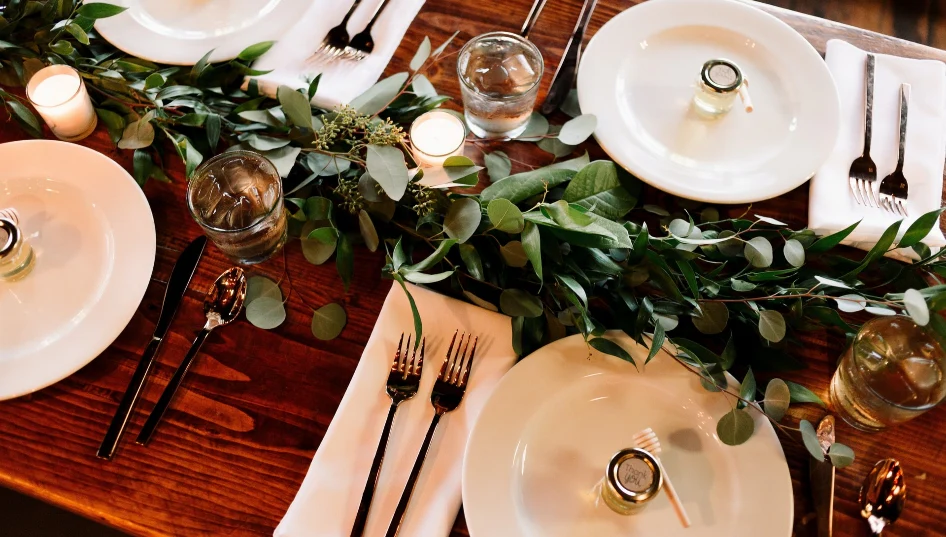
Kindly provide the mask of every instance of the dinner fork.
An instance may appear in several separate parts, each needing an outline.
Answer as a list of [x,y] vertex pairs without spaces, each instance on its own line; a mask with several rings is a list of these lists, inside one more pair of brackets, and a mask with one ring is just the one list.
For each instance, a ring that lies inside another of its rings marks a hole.
[[[633,435],[633,439],[639,448],[643,449],[656,457],[661,451],[660,441],[655,432],[650,428],[646,428]],[[686,528],[692,524],[670,480],[669,476],[662,467],[663,481],[669,498],[683,527]]]
[[[478,340],[463,332],[457,344],[458,330],[452,338],[447,354],[432,391],[431,400],[435,413],[419,453],[413,467],[385,537],[395,537],[398,533],[418,477],[420,473],[432,439],[440,419],[443,415],[456,409],[462,401],[468,382]],[[474,345],[467,356],[471,338]],[[455,342],[457,351],[453,351]]]
[[356,61],[360,61],[364,59],[373,52],[375,45],[371,33],[373,26],[390,2],[389,0],[384,0],[376,7],[376,11],[367,25],[364,29],[353,37],[345,51],[345,57]]
[[335,58],[344,54],[350,41],[350,37],[347,28],[348,22],[363,0],[355,0],[353,4],[340,23],[329,31],[318,49],[314,52],[312,58],[321,55],[330,58]]
[[898,162],[894,171],[883,179],[879,185],[880,203],[888,212],[908,217],[906,206],[908,194],[908,185],[907,180],[903,173],[905,145],[907,130],[908,108],[911,85],[904,82],[901,86]]
[[[351,536],[356,537],[363,535],[372,499],[380,472],[393,420],[398,407],[403,401],[410,399],[417,393],[422,373],[426,339],[421,340],[419,360],[416,344],[411,353],[411,335],[407,340],[407,346],[402,348],[404,337],[402,332],[386,385],[386,391],[392,402],[382,432],[352,529]],[[408,360],[408,353],[412,354]]]
[[850,186],[856,202],[862,205],[879,206],[874,194],[873,185],[877,178],[876,166],[870,155],[872,131],[872,114],[874,82],[875,58],[873,54],[867,54],[865,84],[866,89],[865,108],[865,123],[863,152],[858,158],[854,160],[850,168],[849,175]]

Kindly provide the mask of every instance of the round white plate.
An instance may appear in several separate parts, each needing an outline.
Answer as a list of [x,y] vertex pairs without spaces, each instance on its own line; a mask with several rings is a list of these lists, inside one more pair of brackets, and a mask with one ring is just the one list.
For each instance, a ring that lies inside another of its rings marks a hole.
[[[793,517],[792,484],[784,455],[772,426],[757,412],[753,412],[756,430],[748,442],[735,447],[722,444],[716,436],[716,420],[731,410],[731,399],[722,394],[706,392],[700,385],[698,376],[687,371],[663,350],[638,373],[633,366],[616,358],[589,351],[579,335],[548,344],[518,364],[502,379],[480,415],[468,441],[463,468],[463,505],[470,537],[632,537],[637,536],[684,537],[786,537],[791,534]],[[636,516],[620,516],[596,499],[595,486],[603,478],[609,458],[622,448],[634,446],[633,434],[649,426],[657,433],[662,445],[661,459],[692,521],[692,527],[683,529],[663,492]],[[643,365],[647,352],[626,336],[612,334]],[[730,390],[738,390],[738,385],[730,378]]]
[[113,160],[93,150],[65,142],[38,140],[0,144],[0,208],[11,207],[18,209],[21,230],[33,248],[36,258],[32,272],[20,281],[0,283],[0,401],[32,392],[61,380],[87,364],[108,347],[128,324],[143,298],[153,270],[156,244],[154,221],[147,200],[131,176]]
[[[728,0],[653,0],[631,7],[604,25],[590,42],[580,62],[577,85],[581,111],[597,115],[596,138],[611,158],[654,187],[679,196],[713,203],[745,203],[775,197],[796,188],[813,175],[833,149],[839,128],[839,102],[836,87],[822,58],[803,37],[778,19],[744,3]],[[755,112],[745,113],[738,98],[732,111],[717,120],[702,119],[690,108],[703,62],[720,57],[737,62],[748,79]]]
[[264,41],[277,40],[300,19],[311,4],[311,0],[89,0],[104,1],[129,8],[121,14],[96,21],[95,28],[107,41],[128,54],[156,62],[177,65],[194,65],[207,53],[214,49],[211,60],[215,62],[233,59],[246,47]]

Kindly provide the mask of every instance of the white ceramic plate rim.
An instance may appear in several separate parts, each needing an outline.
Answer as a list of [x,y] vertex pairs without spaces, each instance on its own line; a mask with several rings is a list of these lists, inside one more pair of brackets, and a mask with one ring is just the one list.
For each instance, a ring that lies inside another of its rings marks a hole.
[[[657,362],[674,360],[665,347],[639,374],[631,365],[611,356],[594,351],[590,359],[585,353],[573,351],[586,348],[580,335],[573,335],[543,347],[516,365],[502,379],[484,406],[471,433],[465,450],[462,472],[462,492],[464,512],[470,537],[525,537],[516,519],[495,511],[497,505],[513,505],[511,483],[515,453],[503,451],[497,459],[497,443],[511,444],[505,434],[522,435],[523,431],[507,431],[510,422],[527,421],[540,410],[545,401],[592,372],[625,375],[631,380],[646,372],[647,367],[667,367]],[[764,535],[789,537],[792,533],[794,510],[792,484],[786,460],[774,428],[763,416],[753,411],[756,429],[749,441],[739,446],[722,446],[734,450],[732,461],[740,471],[739,476],[752,483],[743,484],[743,490],[766,491],[753,498],[765,498],[767,510],[758,510],[755,525],[767,528]],[[647,353],[624,333],[612,332],[607,335],[632,351],[639,365],[644,362]],[[542,387],[543,396],[536,399],[525,394],[529,385]],[[549,360],[553,356],[571,356],[583,362]],[[739,384],[727,373],[730,390],[738,391]],[[696,397],[726,396],[702,391]],[[680,368],[682,382],[689,382],[689,374]],[[748,533],[736,536],[728,535],[719,537],[748,537],[762,533]],[[508,454],[508,461],[501,460]]]
[[[130,55],[157,63],[188,66],[196,64],[204,55],[213,50],[210,61],[219,62],[233,59],[248,46],[261,42],[278,40],[283,37],[288,29],[298,21],[309,5],[308,0],[282,0],[276,8],[249,27],[220,36],[191,39],[186,39],[162,34],[140,23],[127,12],[111,17],[97,20],[94,27],[104,38],[117,48]],[[126,6],[134,3],[138,0],[87,0],[88,3],[108,2]]]
[[[29,140],[0,144],[0,162],[5,162],[3,176],[48,176],[86,191],[107,184],[111,200],[106,204],[114,213],[102,212],[112,230],[114,254],[111,271],[100,298],[90,307],[85,318],[56,341],[31,355],[10,360],[0,360],[0,400],[17,397],[42,389],[71,375],[100,355],[119,335],[131,320],[138,308],[150,282],[156,254],[156,237],[153,216],[144,193],[131,176],[115,161],[91,149],[71,143],[46,140]],[[64,162],[88,175],[96,175],[99,179],[96,184],[49,174],[48,162]]]
[[[606,23],[589,42],[579,66],[577,81],[579,101],[583,113],[593,113],[599,118],[594,137],[609,156],[639,178],[659,189],[681,197],[711,203],[749,203],[779,196],[805,183],[825,161],[835,146],[840,126],[840,105],[836,86],[821,56],[805,38],[779,19],[756,8],[734,0],[650,0],[629,8]],[[764,37],[755,39],[791,62],[798,78],[813,89],[807,93],[822,100],[816,126],[810,126],[814,121],[805,121],[803,126],[810,136],[795,134],[784,153],[793,152],[790,158],[784,157],[766,173],[752,175],[755,187],[739,191],[705,188],[681,166],[676,165],[636,144],[635,138],[624,134],[612,83],[608,82],[616,76],[614,66],[622,52],[607,48],[603,43],[616,33],[623,42],[635,43],[662,29],[697,24],[722,27],[730,31]],[[719,24],[719,20],[737,19],[746,23],[742,26]],[[646,34],[636,35],[633,30],[638,27],[650,28]],[[812,137],[817,138],[817,143],[798,144]],[[682,13],[686,20],[680,21]]]

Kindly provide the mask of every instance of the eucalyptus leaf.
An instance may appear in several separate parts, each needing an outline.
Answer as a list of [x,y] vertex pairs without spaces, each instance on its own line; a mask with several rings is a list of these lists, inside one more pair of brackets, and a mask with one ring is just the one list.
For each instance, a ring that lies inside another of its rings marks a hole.
[[[301,240],[301,246],[304,257],[311,263],[317,265],[323,264],[332,256],[336,249],[337,245],[337,239],[326,243],[316,239],[309,239],[305,238]],[[311,232],[315,230],[315,222],[309,222],[302,228],[303,236],[308,236]]]
[[525,129],[517,138],[523,141],[537,141],[549,133],[550,126],[547,119],[536,111],[532,113]]
[[519,289],[504,289],[500,296],[500,308],[503,313],[513,317],[538,317],[542,315],[543,309],[542,303],[537,297]]
[[846,467],[852,464],[855,459],[855,453],[851,448],[843,444],[838,443],[834,443],[829,447],[828,456],[833,466],[840,468]]
[[729,230],[720,231],[718,238],[721,239],[726,239],[722,242],[719,242],[717,246],[720,253],[727,257],[737,257],[742,256],[746,247],[744,245],[739,239],[733,238],[736,232]]
[[487,215],[493,227],[501,231],[508,233],[520,233],[524,227],[524,222],[522,212],[514,204],[507,200],[502,198],[491,200],[487,207]]
[[510,158],[503,151],[495,151],[484,155],[484,162],[491,181],[496,182],[509,176],[511,171],[512,166]]
[[430,56],[431,52],[431,43],[429,38],[425,36],[420,46],[411,60],[409,66],[411,71],[416,71],[421,68]]
[[[752,402],[755,400],[757,388],[757,383],[751,368],[750,366],[740,386],[739,398]],[[745,408],[748,404],[741,400],[737,402],[737,408]]]
[[882,316],[892,316],[897,314],[896,311],[885,307],[875,306],[868,306],[864,310],[875,315]]
[[528,264],[529,260],[521,241],[511,241],[500,247],[500,253],[505,263],[509,266],[515,268],[520,268],[524,267]]
[[405,280],[418,284],[426,284],[440,282],[452,276],[455,272],[455,270],[444,271],[444,272],[433,274],[424,273],[420,272],[403,270],[402,274]]
[[266,297],[282,301],[283,296],[279,287],[274,281],[264,276],[253,276],[247,279],[247,289],[245,297],[245,303],[248,304],[259,298]]
[[409,73],[405,72],[401,72],[393,75],[378,82],[362,94],[351,101],[350,105],[359,112],[366,115],[373,116],[385,109],[395,98],[404,86],[409,77]]
[[244,61],[249,62],[255,61],[257,59],[267,52],[275,43],[275,41],[266,41],[258,43],[249,46],[244,49],[238,54],[237,58]]
[[763,402],[765,413],[771,418],[777,422],[783,418],[789,406],[791,399],[791,395],[788,385],[781,379],[775,378],[769,381],[765,391],[765,398]]
[[343,307],[336,303],[330,303],[314,311],[311,323],[311,330],[314,336],[319,339],[325,341],[335,339],[341,332],[347,323],[347,315]]
[[452,238],[457,239],[460,243],[464,243],[474,234],[480,223],[482,217],[480,205],[475,199],[469,198],[464,198],[455,201],[451,204],[446,214],[443,225],[445,233]]
[[822,285],[833,287],[848,289],[851,289],[851,287],[845,283],[837,280],[817,275],[813,277]]
[[842,230],[819,239],[812,244],[807,250],[811,253],[823,253],[833,248],[839,244],[853,232],[856,227],[860,224],[860,220]]
[[277,90],[277,97],[284,113],[291,123],[303,129],[312,129],[312,112],[308,98],[302,93],[284,85],[280,85]]
[[807,420],[800,420],[799,428],[804,445],[813,458],[819,461],[823,461],[825,456],[817,436],[814,426]]
[[733,409],[717,421],[716,431],[718,438],[724,443],[731,446],[736,446],[745,443],[752,435],[754,431],[754,421],[751,416],[746,410],[738,409]]
[[129,8],[102,2],[102,3],[95,2],[97,3],[83,3],[76,11],[78,15],[91,19],[99,19],[108,18],[120,14]]
[[630,363],[636,367],[638,366],[633,358],[625,349],[615,342],[601,337],[597,337],[588,341],[589,345],[596,350],[605,354],[611,355]]
[[245,312],[248,321],[259,328],[266,329],[272,329],[281,325],[286,320],[286,311],[282,300],[266,296],[262,296],[246,304]]
[[437,97],[438,93],[427,77],[421,74],[417,74],[413,79],[411,86],[413,91],[417,96],[424,97]]
[[795,239],[788,239],[783,248],[783,254],[789,264],[795,267],[802,267],[805,263],[805,251],[802,243]]
[[941,208],[936,210],[923,214],[914,221],[903,235],[898,243],[898,248],[907,248],[912,247],[920,243],[929,233],[939,220],[940,215],[946,208]]
[[701,313],[693,317],[692,321],[695,327],[703,334],[711,335],[720,333],[726,328],[729,318],[729,310],[725,303],[715,302],[700,302]]
[[835,298],[839,310],[848,313],[853,313],[865,309],[867,304],[866,300],[863,296],[855,294],[848,294]]
[[771,265],[773,261],[773,252],[771,243],[764,237],[753,237],[746,242],[743,254],[753,267],[761,268],[765,268]]
[[457,244],[458,241],[451,239],[441,240],[434,252],[429,256],[420,262],[412,265],[404,265],[404,269],[414,271],[425,271],[431,268],[444,259],[452,247]]
[[781,313],[775,310],[763,310],[760,314],[758,327],[760,335],[767,340],[773,343],[777,343],[783,339],[786,333],[786,324],[784,318]]
[[573,146],[580,144],[587,140],[593,133],[597,125],[597,117],[593,114],[585,114],[574,118],[565,123],[558,134],[558,138],[562,143]]
[[379,237],[371,218],[366,211],[363,209],[359,211],[358,217],[360,233],[365,242],[367,249],[372,252],[376,251],[379,245]]
[[149,112],[137,120],[127,125],[123,132],[121,140],[117,144],[120,149],[136,149],[148,147],[153,143],[155,135],[154,129],[150,122],[153,117],[153,112]]
[[380,184],[385,192],[391,199],[396,201],[402,198],[406,190],[409,179],[407,167],[403,154],[396,148],[391,146],[367,145],[366,167],[372,178]]
[[920,292],[915,289],[908,289],[904,294],[903,302],[907,312],[916,324],[922,326],[926,326],[930,320],[930,311],[926,301]]
[[614,162],[608,161],[595,161],[580,169],[578,173],[568,184],[563,195],[563,199],[568,202],[578,204],[603,217],[611,219],[617,219],[626,215],[637,204],[637,197],[625,189],[619,177],[620,170]]
[[565,169],[550,169],[546,168],[513,175],[492,184],[481,192],[480,198],[484,203],[503,197],[513,203],[518,203],[530,197],[541,193],[569,180],[576,175],[576,171]]
[[483,265],[479,254],[474,246],[467,244],[461,244],[459,247],[460,254],[468,273],[473,277],[479,280],[484,280],[485,276],[484,275]]
[[790,390],[790,398],[792,403],[813,403],[826,408],[824,401],[817,395],[809,389],[799,384],[789,381],[784,381]]
[[769,217],[758,215],[754,215],[758,221],[764,222],[772,225],[779,226],[787,226],[788,224],[778,220]]
[[543,266],[541,252],[541,235],[537,226],[531,222],[526,222],[521,235],[521,241],[526,254],[540,283],[540,285],[543,281]]
[[339,234],[336,249],[336,268],[339,275],[342,280],[345,292],[348,292],[354,270],[354,252],[350,241],[345,234]]
[[567,115],[574,118],[581,115],[580,106],[578,100],[578,96],[577,89],[571,89],[559,108]]

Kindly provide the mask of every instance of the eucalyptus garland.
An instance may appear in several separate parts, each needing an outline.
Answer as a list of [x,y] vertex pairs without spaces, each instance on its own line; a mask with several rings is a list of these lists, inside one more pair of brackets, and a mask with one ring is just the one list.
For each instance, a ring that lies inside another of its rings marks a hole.
[[[889,227],[866,255],[838,246],[859,224],[823,237],[759,214],[721,219],[716,207],[692,207],[693,213],[639,204],[640,181],[609,160],[592,161],[577,148],[595,129],[595,117],[581,114],[572,95],[561,110],[573,118],[557,126],[535,113],[525,133],[512,143],[534,143],[557,159],[552,165],[511,175],[512,161],[500,150],[483,155],[491,185],[474,194],[482,168],[466,157],[453,157],[441,168],[421,170],[413,166],[404,129],[415,117],[446,102],[422,73],[441,58],[451,40],[434,49],[426,38],[405,72],[384,79],[348,105],[335,110],[314,109],[309,103],[318,90],[318,76],[301,88],[280,87],[275,99],[259,94],[251,63],[273,45],[265,42],[247,48],[233,61],[210,65],[209,54],[190,69],[162,66],[123,54],[95,34],[93,21],[120,13],[124,8],[98,3],[84,5],[73,0],[11,0],[0,10],[0,85],[21,86],[45,63],[73,65],[85,79],[98,113],[118,148],[132,150],[134,179],[167,181],[165,148],[173,147],[189,176],[206,156],[229,147],[249,148],[266,155],[283,175],[291,234],[299,239],[305,259],[317,265],[334,260],[346,290],[354,270],[353,245],[362,242],[371,252],[384,247],[387,261],[382,273],[408,290],[404,282],[426,285],[512,317],[514,347],[521,356],[568,334],[582,334],[590,347],[640,366],[626,349],[607,337],[606,330],[621,330],[649,349],[648,362],[667,343],[681,363],[700,376],[705,389],[727,393],[736,404],[718,423],[719,438],[735,446],[753,433],[752,408],[763,412],[778,426],[790,403],[824,403],[801,385],[773,379],[761,390],[752,371],[776,371],[804,366],[792,356],[803,331],[828,328],[851,337],[869,315],[906,314],[946,338],[946,321],[934,313],[946,307],[946,285],[927,286],[926,279],[946,276],[946,264],[921,241],[939,221],[940,210],[919,217],[901,234],[899,221]],[[255,277],[250,283],[248,315],[256,325],[271,329],[285,321],[284,299],[275,281]],[[13,119],[33,136],[42,136],[42,127],[18,91],[0,89],[0,98]],[[337,336],[346,322],[344,309],[333,304],[313,309],[312,331],[323,340]],[[811,424],[803,420],[798,430],[813,456],[822,457]],[[919,260],[908,265],[884,257],[895,248],[912,248]],[[837,443],[828,454],[837,466],[853,461],[851,449]],[[727,391],[726,371],[746,371],[739,392]],[[424,329],[409,294],[418,342]]]

